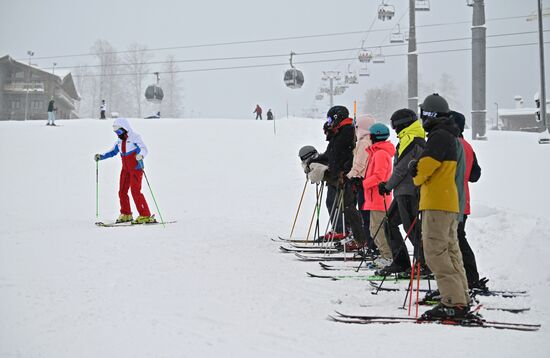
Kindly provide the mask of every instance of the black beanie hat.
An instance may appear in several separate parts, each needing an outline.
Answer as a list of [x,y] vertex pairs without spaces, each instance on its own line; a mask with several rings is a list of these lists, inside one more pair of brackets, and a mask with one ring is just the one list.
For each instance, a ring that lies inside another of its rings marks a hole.
[[459,129],[461,134],[464,130],[465,126],[465,117],[462,113],[454,111],[451,111],[450,114],[450,118],[452,118]]

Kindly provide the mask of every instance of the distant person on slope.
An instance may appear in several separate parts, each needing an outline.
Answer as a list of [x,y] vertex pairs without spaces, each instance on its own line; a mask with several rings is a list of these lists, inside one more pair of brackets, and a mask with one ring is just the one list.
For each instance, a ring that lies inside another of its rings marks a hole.
[[105,100],[102,100],[102,102],[100,106],[100,119],[106,119],[106,104]]
[[273,114],[271,109],[269,109],[267,113],[267,120],[273,120],[274,118]]
[[[98,161],[112,157],[120,153],[122,161],[122,168],[120,176],[119,190],[120,208],[120,215],[116,222],[130,222],[137,224],[151,223],[157,221],[151,215],[150,211],[144,196],[141,192],[141,188],[143,173],[143,159],[147,155],[148,151],[140,135],[133,131],[127,119],[123,118],[117,118],[113,124],[113,129],[115,133],[119,138],[112,149],[108,152],[103,154],[95,154],[94,159]],[[131,188],[132,197],[140,216],[133,220],[128,193]]]
[[257,103],[255,110],[251,113],[256,113],[256,118],[254,119],[258,120],[258,117],[261,121],[262,119],[262,109]]
[[55,126],[55,113],[57,109],[56,107],[55,109],[55,102],[52,96],[51,99],[48,104],[48,108],[47,110],[48,114],[48,118],[47,125],[50,125]]

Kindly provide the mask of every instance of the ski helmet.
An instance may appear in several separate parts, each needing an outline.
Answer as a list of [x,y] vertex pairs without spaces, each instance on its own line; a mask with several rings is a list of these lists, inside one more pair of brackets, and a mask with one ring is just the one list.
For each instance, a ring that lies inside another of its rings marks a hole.
[[347,108],[343,106],[338,105],[331,107],[327,113],[327,122],[330,126],[334,126],[338,124],[345,119],[349,117],[349,112]]
[[450,114],[450,118],[454,120],[455,123],[459,129],[461,133],[464,131],[465,125],[465,117],[462,113],[454,111],[451,111]]
[[449,106],[447,102],[443,97],[436,93],[433,94],[428,96],[424,100],[424,102],[420,105],[421,113],[421,118],[423,119],[426,117],[431,117],[431,118],[444,116],[448,115],[450,111]]
[[376,142],[383,141],[389,138],[390,133],[389,128],[385,125],[381,123],[374,123],[369,129],[370,134],[372,142]]
[[301,160],[304,161],[317,154],[318,154],[316,148],[310,145],[306,145],[306,146],[301,147],[298,154]]
[[418,120],[417,116],[415,112],[407,108],[403,108],[398,110],[393,113],[390,119],[391,125],[394,130],[398,133],[402,130],[406,128],[416,121]]

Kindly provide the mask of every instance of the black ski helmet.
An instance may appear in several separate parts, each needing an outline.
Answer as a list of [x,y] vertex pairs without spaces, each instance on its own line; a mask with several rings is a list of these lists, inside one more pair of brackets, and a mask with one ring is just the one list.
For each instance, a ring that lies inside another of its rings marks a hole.
[[403,108],[396,111],[391,115],[390,121],[392,128],[398,133],[409,126],[413,123],[418,120],[418,118],[415,112],[407,108]]
[[421,105],[420,103],[421,115],[422,120],[426,117],[436,117],[447,116],[450,111],[449,106],[447,102],[443,97],[436,93],[428,96],[425,99]]
[[347,108],[343,106],[339,105],[331,107],[327,113],[327,122],[330,126],[334,126],[338,124],[345,119],[349,117],[349,112]]
[[317,154],[318,154],[316,148],[310,145],[306,145],[301,148],[300,149],[298,154],[302,162],[303,161],[304,161]]
[[465,126],[465,117],[462,113],[454,111],[451,111],[450,114],[450,118],[453,119],[458,128],[459,128],[461,134],[464,130]]

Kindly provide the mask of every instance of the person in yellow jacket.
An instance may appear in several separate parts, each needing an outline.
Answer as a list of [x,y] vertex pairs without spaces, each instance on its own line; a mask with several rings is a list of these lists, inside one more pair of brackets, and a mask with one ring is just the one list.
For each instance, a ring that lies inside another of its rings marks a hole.
[[450,109],[446,100],[437,94],[431,94],[420,104],[422,124],[428,134],[426,146],[417,162],[411,162],[410,169],[414,184],[420,187],[420,195],[419,208],[422,214],[422,236],[425,259],[430,270],[434,273],[441,296],[441,302],[436,306],[422,315],[423,319],[458,319],[466,317],[469,311],[470,301],[467,282],[457,238],[458,215],[460,211],[459,200],[459,194],[456,182],[457,164],[457,138],[459,131],[453,120],[449,118]]

